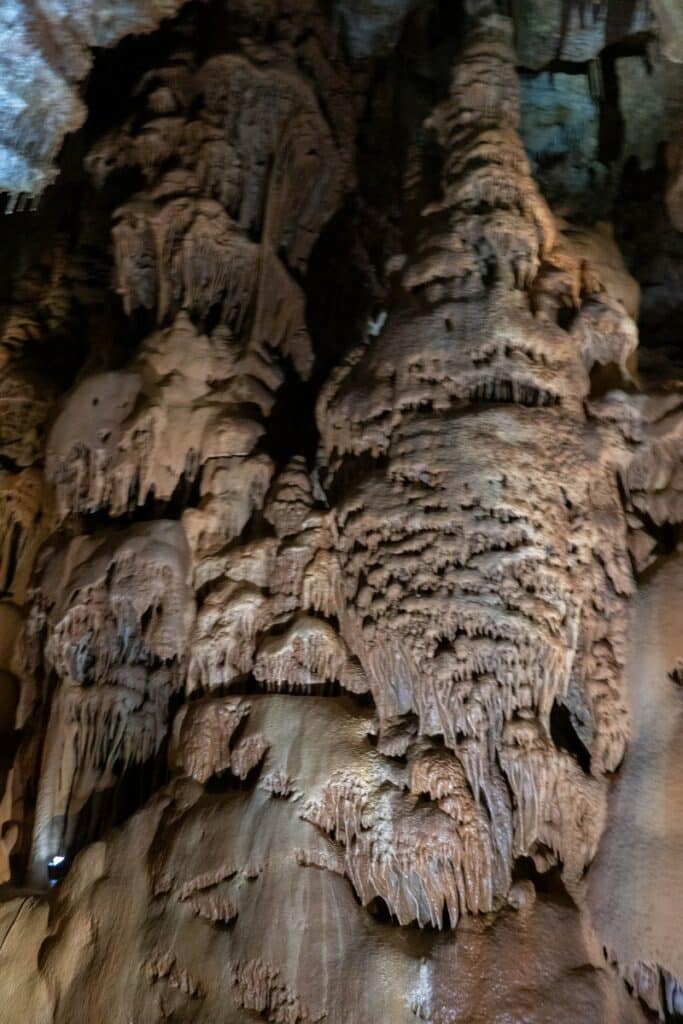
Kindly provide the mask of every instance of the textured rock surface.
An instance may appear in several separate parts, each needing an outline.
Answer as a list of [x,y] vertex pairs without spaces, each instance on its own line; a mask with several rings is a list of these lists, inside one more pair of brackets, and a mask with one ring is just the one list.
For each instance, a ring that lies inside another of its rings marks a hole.
[[[683,492],[678,314],[683,308],[679,141],[681,90],[673,37],[662,43],[667,5],[500,2],[238,0],[188,6],[145,40],[131,39],[93,59],[87,122],[61,154],[61,174],[39,210],[5,217],[0,278],[0,888],[0,1024],[270,1021],[274,1024],[405,1022],[640,1024],[681,1014],[679,706],[683,654],[676,648]],[[99,48],[175,14],[178,4],[67,10],[35,2],[12,22],[24,74],[6,105],[27,175],[13,191],[38,192],[49,179],[59,137],[85,116],[77,88]],[[45,124],[38,149],[29,110]]]
[[675,0],[654,0],[653,5],[656,13],[660,28],[663,50],[665,54],[670,60],[678,62],[683,61],[683,12]]
[[606,169],[600,167],[598,159],[599,125],[599,105],[592,93],[588,75],[567,74],[560,72],[542,72],[533,76],[525,76],[522,80],[522,105],[520,130],[530,157],[534,176],[542,186],[545,192],[559,195],[563,191],[576,199],[603,185]]
[[77,86],[87,75],[92,63],[92,48],[111,46],[126,34],[150,31],[179,10],[182,0],[125,0],[115,3],[100,3],[96,0],[61,3],[57,0],[4,0],[0,13],[0,30],[3,39],[2,72],[2,118],[0,122],[0,191],[9,192],[9,207],[25,197],[38,197],[55,176],[54,160],[65,135],[80,128],[87,112]]
[[[251,792],[227,785],[204,794],[199,783],[178,777],[118,833],[84,850],[58,890],[49,925],[32,900],[16,900],[3,907],[2,927],[16,917],[0,954],[4,977],[19,949],[26,961],[11,993],[4,989],[6,1020],[21,1020],[24,1013],[34,1022],[108,1019],[114,1006],[120,1019],[248,1022],[256,1017],[284,1022],[357,1020],[502,1022],[510,1019],[549,1023],[558,1013],[604,1024],[634,1024],[642,1018],[583,929],[578,912],[567,899],[550,893],[525,901],[520,909],[505,909],[495,921],[470,919],[459,925],[457,946],[443,933],[401,929],[360,910],[340,872],[334,848],[307,819],[307,804],[322,797],[330,774],[352,770],[374,754],[366,734],[372,721],[347,699],[257,696],[245,700],[246,726],[242,742],[263,735],[269,744],[258,783]],[[282,796],[263,784],[276,773],[291,780],[292,794]],[[31,969],[39,987],[32,989],[25,977]],[[37,970],[39,944],[43,965]],[[97,985],[87,981],[96,972]]]
[[62,551],[46,550],[43,570],[37,578],[31,610],[22,640],[24,680],[19,720],[29,730],[36,706],[45,701],[45,693],[33,694],[30,680],[57,678],[44,737],[29,871],[37,884],[43,880],[46,862],[56,853],[73,848],[77,816],[96,791],[107,788],[133,764],[146,762],[158,752],[166,735],[168,702],[181,685],[187,645],[194,612],[188,544],[179,523],[160,520],[111,535],[76,538]]
[[[402,272],[401,296],[377,339],[353,354],[324,389],[320,405],[321,433],[333,471],[351,473],[354,484],[342,496],[337,513],[345,606],[341,614],[342,633],[363,667],[380,717],[380,739],[412,713],[421,737],[440,737],[454,756],[441,753],[444,780],[421,782],[425,792],[444,802],[481,837],[474,875],[487,896],[465,895],[469,909],[491,909],[505,892],[515,856],[537,857],[540,864],[561,860],[569,880],[578,878],[595,852],[604,814],[603,773],[618,768],[629,732],[620,683],[622,601],[632,588],[617,490],[618,450],[584,419],[580,401],[588,388],[584,366],[625,358],[634,338],[625,307],[605,282],[591,295],[587,288],[570,331],[558,326],[553,315],[564,297],[552,275],[555,261],[563,261],[570,293],[581,297],[580,260],[567,241],[558,242],[552,216],[534,186],[515,133],[518,111],[507,24],[495,18],[477,25],[453,79],[451,95],[433,117],[446,154],[442,202],[426,218],[417,259]],[[549,722],[556,701],[568,707],[593,761],[590,777],[551,741]],[[543,314],[533,318],[523,296],[536,283]],[[595,337],[612,338],[614,354],[595,352]],[[468,799],[489,809],[472,817]],[[354,461],[364,457],[363,470],[354,474]],[[486,213],[475,212],[483,197]]]
[[651,167],[657,159],[657,148],[670,138],[676,136],[676,129],[683,113],[683,69],[682,65],[659,60],[649,63],[640,57],[624,57],[616,61],[620,103],[625,125],[623,157],[627,159],[632,156],[636,157],[643,168]]
[[334,11],[351,54],[357,58],[366,58],[371,56],[388,54],[397,44],[407,13],[419,5],[420,0],[337,0]]
[[[527,67],[540,68],[554,60],[585,62],[597,58],[602,49],[653,27],[653,17],[649,4],[643,0],[585,2],[581,0],[511,0],[515,19],[517,52],[521,63]],[[663,1],[659,13],[662,23],[671,26],[676,16],[672,13],[675,3]]]
[[[609,824],[590,882],[590,898],[602,937],[618,961],[628,967],[639,963],[659,965],[674,978],[683,978],[683,956],[677,936],[682,912],[680,874],[683,863],[683,759],[679,742],[683,707],[681,689],[683,657],[680,622],[683,579],[679,552],[651,570],[633,605],[627,661],[627,676],[633,712],[633,735],[624,767],[615,787]],[[670,1010],[683,1008],[683,993],[669,995]]]

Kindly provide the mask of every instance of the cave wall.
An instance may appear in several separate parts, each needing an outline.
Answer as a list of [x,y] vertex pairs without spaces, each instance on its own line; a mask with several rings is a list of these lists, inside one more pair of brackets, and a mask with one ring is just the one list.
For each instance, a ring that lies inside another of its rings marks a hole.
[[677,314],[682,303],[678,131],[683,102],[674,4],[407,3],[240,0],[56,12],[49,4],[19,4],[10,25],[22,70],[0,174],[11,212],[2,222],[0,410],[0,1022],[359,1022],[641,1022],[683,1014],[680,942],[683,767],[677,754],[682,656],[678,650],[679,524],[683,520]]

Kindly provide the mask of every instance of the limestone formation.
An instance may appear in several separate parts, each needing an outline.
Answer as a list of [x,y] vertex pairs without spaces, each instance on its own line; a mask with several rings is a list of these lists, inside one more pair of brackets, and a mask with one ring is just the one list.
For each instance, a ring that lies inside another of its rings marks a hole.
[[[519,910],[505,908],[494,918],[464,916],[455,933],[406,929],[360,908],[346,879],[322,864],[341,866],[323,832],[309,822],[307,804],[323,799],[330,778],[374,758],[366,734],[372,720],[348,699],[265,695],[250,697],[243,740],[262,734],[269,744],[261,772],[287,772],[303,795],[298,799],[232,785],[203,789],[197,781],[178,778],[124,826],[80,853],[67,878],[56,887],[50,925],[33,899],[20,896],[2,907],[3,933],[16,916],[0,955],[3,973],[21,948],[24,952],[12,996],[12,1012],[40,1024],[49,1020],[54,1008],[53,978],[59,988],[58,1020],[104,1020],[115,1005],[123,1020],[135,1014],[156,1022],[168,1017],[247,1024],[256,1012],[273,1021],[295,1022],[387,1019],[405,1024],[425,1019],[437,1022],[503,1020],[511,1012],[548,1024],[557,1012],[571,1019],[579,1007],[585,1021],[632,1024],[645,1019],[584,929],[575,906],[555,896],[542,894]],[[97,984],[84,983],[84,974],[97,968]],[[110,942],[114,935],[124,954],[112,956]],[[456,823],[443,813],[445,829]]]
[[77,537],[61,550],[47,550],[24,633],[25,669],[41,681],[36,693],[25,683],[20,714],[28,724],[49,707],[43,742],[29,868],[36,881],[43,880],[48,860],[72,850],[79,814],[95,793],[110,788],[131,765],[146,763],[158,752],[166,735],[169,700],[181,685],[188,638],[194,611],[188,543],[179,524],[160,520],[107,536]]
[[[653,27],[653,11],[649,4],[640,0],[623,4],[619,3],[552,0],[513,0],[512,6],[515,17],[517,50],[522,64],[536,68],[542,67],[553,60],[579,63],[597,59],[605,46],[618,43]],[[660,27],[669,26],[668,9],[673,6],[669,0],[661,0],[661,5],[657,2]],[[666,29],[662,37],[668,40]]]
[[65,135],[79,128],[87,115],[78,87],[92,66],[94,47],[111,46],[128,33],[143,32],[156,28],[163,18],[172,16],[181,7],[181,0],[126,0],[122,3],[99,3],[93,0],[78,4],[39,0],[35,3],[25,3],[21,0],[7,0],[0,13],[0,27],[4,41],[2,62],[3,74],[4,115],[0,127],[0,190],[9,193],[11,206],[27,198],[38,197],[55,176],[56,169],[53,164]]
[[[618,492],[619,447],[583,415],[588,370],[596,361],[626,363],[636,333],[610,276],[572,252],[571,237],[558,242],[553,218],[535,188],[516,134],[517,94],[506,22],[490,18],[477,25],[454,77],[451,95],[433,119],[445,150],[443,201],[427,214],[416,259],[402,270],[400,298],[379,335],[335,373],[321,396],[319,423],[333,473],[366,456],[336,510],[343,589],[342,634],[364,669],[383,730],[407,715],[417,716],[419,736],[441,737],[468,778],[463,799],[482,805],[480,826],[512,869],[514,855],[561,861],[568,879],[578,879],[596,851],[605,815],[605,774],[619,767],[628,737],[627,711],[621,684],[624,600],[633,590]],[[592,759],[589,775],[553,746],[549,720],[556,705],[565,705]],[[491,857],[477,856],[475,872],[497,891]],[[559,325],[556,312],[566,301],[575,307],[570,330]],[[532,316],[526,292],[538,285],[544,315]],[[486,214],[473,213],[483,201]]]
[[635,973],[634,987],[641,992],[643,968],[648,968],[655,981],[650,980],[647,1002],[661,1014],[681,1012],[683,1001],[680,985],[683,969],[680,943],[674,938],[682,910],[679,880],[683,839],[681,811],[683,766],[679,741],[682,710],[678,666],[683,655],[680,630],[681,556],[677,550],[642,586],[631,611],[626,675],[633,712],[633,737],[625,763],[615,788],[613,816],[590,881],[589,899],[605,942],[622,971]]
[[406,0],[251,0],[80,5],[14,0],[0,18],[7,31],[5,114],[0,116],[0,181],[11,209],[46,189],[40,210],[5,217],[0,285],[0,1024],[157,1023],[429,1024],[639,1024],[682,1015],[680,699],[683,651],[677,649],[683,474],[679,322],[683,304],[680,125],[683,103],[674,9],[668,4]]

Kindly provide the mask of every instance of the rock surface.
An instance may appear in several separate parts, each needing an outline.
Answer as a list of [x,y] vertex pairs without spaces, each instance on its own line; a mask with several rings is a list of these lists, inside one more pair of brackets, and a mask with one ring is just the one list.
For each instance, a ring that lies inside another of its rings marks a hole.
[[[590,904],[603,939],[619,963],[634,969],[640,964],[658,965],[674,979],[683,977],[683,955],[677,937],[682,911],[680,876],[683,854],[683,761],[679,741],[683,708],[681,688],[683,661],[680,622],[681,594],[683,583],[680,553],[676,552],[650,571],[634,602],[629,635],[626,676],[630,693],[634,730],[625,764],[615,786],[608,827],[590,878]],[[683,1007],[683,993],[669,992],[670,1011]]]
[[65,135],[78,129],[86,118],[86,109],[78,88],[92,65],[94,47],[110,47],[127,34],[146,32],[157,28],[162,19],[174,16],[184,0],[128,0],[103,4],[95,0],[62,3],[56,0],[4,0],[0,13],[0,30],[3,40],[3,52],[0,60],[3,102],[0,123],[0,190],[9,193],[9,207],[26,197],[38,197],[54,179],[56,171],[53,163]]
[[683,969],[678,938],[683,778],[677,744],[683,653],[678,648],[683,455],[678,314],[683,308],[679,139],[682,85],[667,5],[498,2],[255,0],[213,3],[63,8],[38,1],[11,7],[19,75],[0,132],[14,132],[10,192],[38,194],[51,179],[60,138],[87,115],[78,84],[89,72],[87,122],[61,154],[61,171],[38,212],[17,211],[3,221],[0,300],[0,1023],[197,1022],[511,1024],[640,1024],[681,1014]]

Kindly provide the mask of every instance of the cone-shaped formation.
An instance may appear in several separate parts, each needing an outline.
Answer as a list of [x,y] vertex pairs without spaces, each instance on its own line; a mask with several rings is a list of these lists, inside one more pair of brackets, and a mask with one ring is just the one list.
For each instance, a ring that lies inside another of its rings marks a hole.
[[[465,859],[465,889],[483,884],[487,899],[465,897],[462,909],[489,908],[518,855],[533,856],[541,866],[558,861],[569,879],[578,879],[594,855],[604,822],[605,774],[620,765],[629,731],[622,689],[622,607],[632,585],[617,479],[621,453],[617,440],[585,418],[582,406],[589,387],[586,371],[596,359],[624,364],[637,337],[621,294],[625,271],[584,267],[585,251],[557,232],[552,216],[535,188],[517,133],[518,94],[508,21],[491,15],[476,22],[453,78],[450,96],[431,118],[444,151],[443,200],[425,213],[422,235],[402,274],[397,299],[381,332],[334,373],[319,403],[319,422],[330,465],[330,489],[342,476],[346,487],[335,508],[345,602],[338,612],[346,642],[363,667],[379,713],[382,733],[415,714],[421,736],[442,737],[468,781],[447,796],[465,818],[468,800],[478,808],[477,827],[491,851],[507,829],[505,868],[494,871],[493,855]],[[590,774],[553,743],[550,720],[556,705],[565,704],[590,757]],[[375,889],[400,920],[407,915],[400,889]],[[329,815],[324,820],[340,841],[362,856],[363,838],[348,830],[340,834]],[[566,307],[575,315],[570,330],[561,326],[557,313]],[[355,870],[349,872],[363,899],[369,883]],[[509,792],[507,813],[499,815],[501,789]],[[452,922],[461,909],[446,895]],[[418,920],[435,919],[421,910]]]

